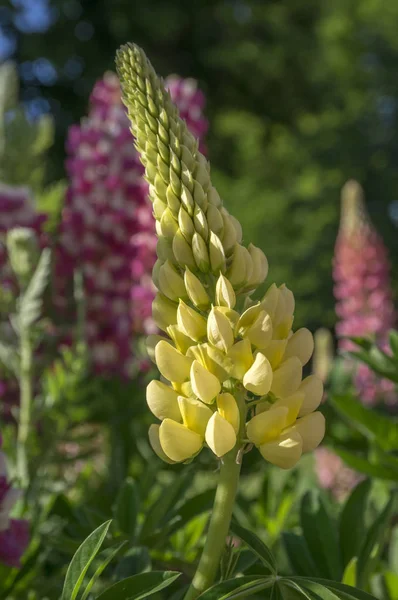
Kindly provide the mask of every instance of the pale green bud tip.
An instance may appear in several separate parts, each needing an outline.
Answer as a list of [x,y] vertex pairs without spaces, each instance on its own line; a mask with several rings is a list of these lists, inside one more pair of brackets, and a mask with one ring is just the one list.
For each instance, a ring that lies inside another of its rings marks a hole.
[[12,269],[17,277],[24,280],[32,275],[37,263],[39,256],[39,245],[37,235],[33,229],[27,228],[16,228],[9,231],[7,235],[7,250]]

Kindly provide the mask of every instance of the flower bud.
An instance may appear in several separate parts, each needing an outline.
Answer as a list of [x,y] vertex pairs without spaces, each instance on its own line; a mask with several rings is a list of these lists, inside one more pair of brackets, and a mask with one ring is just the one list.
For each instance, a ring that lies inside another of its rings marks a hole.
[[147,387],[146,392],[146,398],[148,406],[151,411],[158,419],[162,420],[166,418],[172,419],[176,421],[181,421],[181,415],[178,400],[178,394],[172,388],[157,380],[152,380]]
[[250,340],[251,344],[253,344],[256,348],[261,349],[266,348],[272,338],[272,322],[269,316],[265,311],[261,311],[252,325],[248,327],[244,335],[246,337]]
[[207,320],[207,336],[210,343],[220,350],[226,353],[232,347],[234,340],[233,332],[230,324],[226,316],[213,307],[211,310]]
[[192,251],[195,262],[198,269],[204,273],[208,273],[210,266],[210,261],[208,252],[206,244],[202,237],[196,232],[193,236],[192,241]]
[[209,230],[206,217],[203,211],[198,204],[195,203],[193,218],[193,221],[196,232],[206,241],[208,238]]
[[271,407],[270,409],[255,416],[247,423],[246,427],[247,437],[254,445],[259,446],[277,438],[285,427],[288,410],[286,407]]
[[164,452],[162,448],[160,443],[159,434],[160,426],[156,424],[151,424],[148,431],[149,441],[152,448],[155,453],[160,459],[169,464],[175,464],[175,461],[171,460]]
[[258,352],[256,356],[253,364],[243,377],[243,384],[246,389],[260,396],[267,394],[270,390],[273,378],[273,374],[271,366],[267,358],[262,353]]
[[260,248],[255,247],[253,244],[249,244],[248,249],[250,256],[252,260],[253,270],[250,278],[249,283],[251,287],[255,288],[262,284],[266,278],[268,273],[268,261],[265,255]]
[[159,269],[159,290],[167,297],[171,300],[177,301],[180,298],[185,298],[187,297],[185,285],[183,279],[176,269],[171,263],[170,261],[166,261]]
[[221,390],[221,384],[217,377],[211,373],[196,360],[193,360],[190,372],[190,380],[194,394],[201,400],[207,404],[212,403]]
[[184,355],[167,342],[162,340],[157,345],[155,349],[155,357],[157,366],[160,372],[167,380],[179,383],[183,383],[189,378],[192,359]]
[[215,274],[226,270],[226,259],[223,246],[221,241],[215,233],[211,231],[210,233],[209,248],[209,254],[211,271]]
[[254,324],[259,315],[264,312],[260,303],[260,301],[252,306],[246,309],[240,317],[236,325],[236,331],[242,335],[244,335],[249,328]]
[[168,334],[174,343],[177,349],[184,354],[185,354],[190,347],[194,344],[194,341],[183,333],[179,328],[178,325],[170,325],[167,329]]
[[33,229],[22,227],[18,227],[8,231],[7,236],[7,250],[11,266],[16,276],[22,285],[27,284],[35,269],[39,258],[39,246],[37,236]]
[[[162,262],[166,262],[166,260],[170,260],[171,262],[175,262],[171,241],[166,239],[166,238],[162,236],[157,240],[156,251],[157,256]],[[160,227],[159,221],[156,221],[156,227]]]
[[323,385],[322,381],[318,376],[314,375],[310,375],[302,381],[298,389],[298,392],[304,394],[304,399],[300,411],[299,416],[303,417],[317,409],[320,404],[322,400],[323,394]]
[[195,204],[191,193],[187,187],[185,186],[187,185],[182,185],[181,198],[181,202],[187,212],[189,216],[193,217]]
[[219,237],[222,236],[224,227],[222,215],[221,214],[217,207],[212,204],[209,204],[207,209],[206,216],[209,228],[212,231]]
[[284,357],[286,359],[293,356],[297,356],[303,366],[308,363],[312,355],[314,348],[314,342],[313,337],[310,331],[305,328],[301,328],[294,333],[288,340],[286,349]]
[[186,267],[184,278],[185,288],[191,302],[198,308],[202,310],[208,308],[210,304],[210,300],[208,295],[203,285],[197,277]]
[[246,248],[238,244],[235,244],[234,248],[231,266],[230,267],[227,273],[228,278],[235,289],[243,286],[247,281],[247,277],[246,275],[248,271],[249,265],[248,261],[252,261]]
[[236,434],[238,434],[240,423],[240,415],[238,406],[236,401],[233,395],[227,392],[218,395],[217,400],[217,409],[220,415],[231,424]]
[[188,267],[192,270],[197,270],[196,263],[192,251],[191,247],[182,234],[181,230],[178,230],[173,240],[172,245],[172,249],[173,257],[182,268]]
[[153,267],[152,272],[152,278],[153,282],[158,289],[159,289],[159,272],[161,267],[164,263],[159,259],[157,259]]
[[222,241],[224,249],[226,255],[230,255],[230,254],[234,247],[237,242],[237,235],[236,230],[234,226],[231,221],[229,213],[223,207],[220,210],[223,220],[223,230]]
[[274,371],[272,384],[270,390],[279,398],[283,398],[291,395],[297,391],[301,382],[302,374],[302,367],[301,363],[297,357],[291,357],[282,363],[281,366]]
[[179,409],[181,413],[184,425],[204,438],[207,425],[209,420],[213,414],[213,412],[209,407],[199,400],[192,398],[185,398],[179,395],[178,401]]
[[261,300],[261,305],[262,309],[266,311],[270,316],[273,322],[275,318],[275,314],[279,298],[280,292],[278,288],[274,282],[270,287],[265,294],[262,301]]
[[177,324],[177,304],[173,302],[166,297],[162,293],[157,293],[152,303],[152,317],[155,323],[161,330],[166,331],[168,326],[171,324]]
[[203,443],[202,437],[197,433],[189,429],[185,426],[170,419],[165,419],[160,426],[159,433],[159,438],[161,447],[167,457],[175,462],[182,462],[197,454],[201,450]]
[[259,447],[260,452],[264,459],[278,467],[284,469],[289,469],[296,465],[302,454],[302,439],[300,435],[292,432],[291,434],[286,434],[274,441],[264,444]]
[[253,365],[254,359],[252,354],[250,341],[247,339],[238,342],[232,346],[229,351],[227,356],[232,362],[232,367],[230,371],[231,376],[241,381],[242,381],[245,374],[250,368]]
[[231,221],[236,233],[236,240],[238,244],[241,244],[243,235],[242,231],[242,227],[239,221],[233,215],[229,215]]
[[159,221],[160,221],[162,216],[167,208],[167,203],[166,205],[163,201],[162,202],[158,196],[156,196],[153,202],[153,211],[155,218]]
[[209,202],[210,203],[215,206],[215,207],[220,209],[222,206],[222,202],[218,193],[215,187],[211,186],[210,187],[207,193],[207,197]]
[[170,209],[166,208],[161,217],[160,222],[160,234],[169,240],[172,241],[178,229],[178,224]]
[[149,334],[146,339],[145,342],[147,353],[151,361],[156,364],[155,355],[155,348],[158,342],[162,340],[169,341],[164,337],[160,335],[154,334]]
[[177,312],[177,322],[179,327],[182,332],[193,340],[199,341],[206,336],[207,328],[207,321],[199,313],[187,305],[181,300],[180,301]]
[[217,305],[223,307],[227,307],[231,309],[235,308],[236,300],[236,296],[232,285],[228,279],[224,275],[220,274],[216,286],[216,292],[215,296]]
[[166,195],[167,204],[173,214],[176,215],[178,214],[181,206],[181,204],[180,200],[176,194],[175,194],[171,185],[170,184],[167,188]]
[[205,437],[206,442],[209,447],[217,457],[221,457],[233,449],[236,443],[236,434],[232,425],[216,411],[210,419],[207,425]]
[[195,232],[194,224],[191,218],[186,211],[182,205],[178,214],[178,221],[179,227],[185,239],[190,243]]

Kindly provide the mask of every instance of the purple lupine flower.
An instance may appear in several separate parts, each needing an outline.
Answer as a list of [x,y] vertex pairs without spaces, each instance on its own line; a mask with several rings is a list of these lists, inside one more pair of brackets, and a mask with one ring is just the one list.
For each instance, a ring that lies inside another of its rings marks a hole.
[[[0,562],[11,567],[20,567],[20,560],[28,545],[29,541],[29,523],[25,520],[10,518],[10,513],[20,496],[20,492],[12,487],[8,479],[6,464],[6,458],[3,452],[0,451]],[[0,449],[2,445],[2,440],[0,435]]]
[[[153,333],[156,329],[151,317],[151,305],[155,293],[150,272],[156,260],[156,244],[155,227],[151,206],[147,199],[148,187],[143,177],[144,171],[134,146],[125,109],[122,103],[118,78],[114,73],[106,73],[103,79],[96,83],[91,96],[88,118],[70,129],[67,146],[69,156],[66,164],[70,182],[62,217],[57,255],[57,301],[60,308],[65,305],[66,289],[77,265],[83,270],[86,305],[86,336],[96,370],[101,373],[129,375],[131,366],[131,333],[142,334]],[[173,77],[171,95],[180,107],[194,133],[201,136],[208,127],[201,113],[204,99],[191,80],[186,86]]]
[[[353,344],[342,336],[359,336],[370,337],[382,348],[386,349],[389,330],[395,326],[396,314],[393,303],[390,279],[390,267],[387,250],[381,238],[372,224],[366,210],[362,189],[356,181],[348,181],[342,189],[342,203],[340,227],[335,247],[334,266],[333,274],[335,282],[336,312],[339,320],[336,328],[340,350],[350,350],[354,348]],[[366,405],[374,405],[382,401],[391,404],[398,402],[393,383],[385,380],[381,380],[365,365],[361,365],[356,369],[355,384],[360,398]]]

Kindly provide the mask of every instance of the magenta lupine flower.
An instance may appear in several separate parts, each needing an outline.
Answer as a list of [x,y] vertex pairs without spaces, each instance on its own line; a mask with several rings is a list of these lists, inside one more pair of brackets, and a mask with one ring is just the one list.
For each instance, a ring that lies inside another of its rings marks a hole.
[[[20,567],[20,560],[28,545],[29,541],[29,523],[25,520],[10,518],[10,513],[21,493],[12,487],[8,479],[6,465],[6,461],[4,453],[0,451],[0,562],[11,567]],[[1,435],[0,437],[0,449],[2,445]]]
[[[57,301],[60,308],[65,305],[66,291],[76,265],[83,270],[86,305],[86,336],[95,368],[99,373],[128,375],[131,368],[131,333],[142,334],[153,333],[156,329],[151,317],[151,305],[155,293],[150,272],[156,260],[156,236],[151,204],[147,201],[148,186],[143,177],[144,171],[134,146],[124,106],[121,101],[119,81],[115,74],[107,73],[95,86],[91,95],[89,115],[81,124],[70,129],[67,146],[69,156],[66,165],[70,181],[62,217],[57,264],[58,293]],[[207,123],[201,114],[204,98],[191,80],[186,84],[173,77],[171,94],[175,98],[194,133],[201,135],[207,130]]]
[[340,457],[326,447],[323,446],[316,449],[314,454],[315,458],[315,470],[321,487],[330,491],[337,500],[343,500],[347,495],[363,478],[360,474],[345,465]]
[[[395,326],[396,314],[393,303],[390,279],[390,267],[387,250],[381,238],[372,224],[366,210],[362,189],[356,181],[348,181],[343,188],[340,227],[335,247],[334,268],[336,311],[339,320],[336,326],[336,333],[339,338],[339,349],[350,350],[354,348],[353,344],[341,336],[363,336],[370,337],[384,349],[387,345],[388,331]],[[356,369],[355,382],[360,399],[367,405],[374,405],[382,401],[390,404],[398,401],[393,385],[390,381],[381,380],[365,365],[361,365]]]

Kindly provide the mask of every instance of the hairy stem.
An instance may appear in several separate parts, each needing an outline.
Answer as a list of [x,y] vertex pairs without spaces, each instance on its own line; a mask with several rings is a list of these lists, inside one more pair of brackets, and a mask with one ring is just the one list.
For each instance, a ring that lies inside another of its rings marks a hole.
[[32,390],[32,349],[29,328],[22,328],[20,336],[20,403],[19,422],[17,442],[17,473],[22,485],[27,486],[29,482],[29,475],[27,455],[27,444],[30,432],[31,416]]
[[[193,580],[184,600],[194,600],[214,583],[225,546],[233,511],[234,503],[238,488],[241,465],[241,436],[239,434],[237,444],[233,450],[223,457],[218,483],[205,546]],[[239,404],[241,421],[240,434],[244,431],[246,411],[244,397],[236,398]]]

